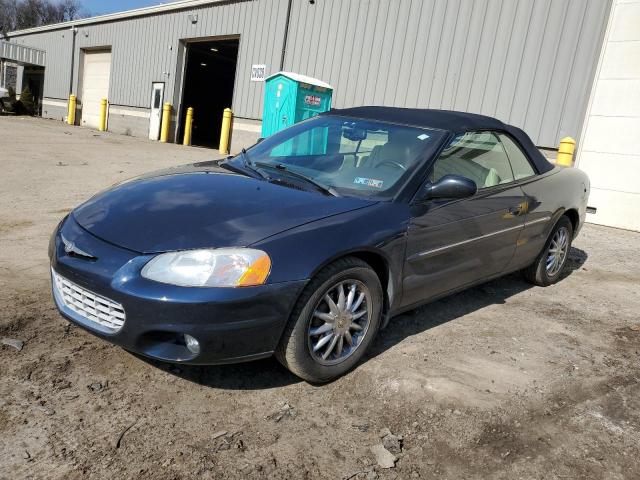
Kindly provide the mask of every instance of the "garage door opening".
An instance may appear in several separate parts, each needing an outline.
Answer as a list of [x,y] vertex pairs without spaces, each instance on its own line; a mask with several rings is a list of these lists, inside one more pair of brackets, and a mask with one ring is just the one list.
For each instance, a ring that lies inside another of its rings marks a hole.
[[223,109],[231,106],[239,46],[239,39],[225,39],[212,41],[192,42],[187,45],[187,57],[183,92],[179,138],[181,140],[184,130],[184,121],[188,107],[194,107],[194,115],[192,135],[192,145],[218,148],[220,136]]
[[43,95],[44,77],[45,71],[44,67],[32,66],[25,66],[22,86],[23,88],[28,87],[33,97],[35,112],[38,115],[42,115],[42,105]]

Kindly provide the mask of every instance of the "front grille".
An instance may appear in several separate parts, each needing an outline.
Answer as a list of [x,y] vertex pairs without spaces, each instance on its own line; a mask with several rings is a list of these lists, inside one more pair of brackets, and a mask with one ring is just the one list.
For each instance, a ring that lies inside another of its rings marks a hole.
[[66,307],[84,318],[101,326],[114,333],[121,329],[124,324],[126,316],[123,306],[113,301],[85,289],[63,277],[52,270],[52,274],[54,281],[54,285],[57,290],[60,298]]

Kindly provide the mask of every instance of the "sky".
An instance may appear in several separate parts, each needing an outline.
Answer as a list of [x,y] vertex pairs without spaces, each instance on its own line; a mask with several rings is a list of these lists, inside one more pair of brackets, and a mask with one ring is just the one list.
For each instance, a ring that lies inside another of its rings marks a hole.
[[90,15],[92,16],[134,9],[164,3],[169,3],[175,0],[167,0],[163,1],[157,0],[111,0],[107,1],[101,0],[80,0],[82,4]]

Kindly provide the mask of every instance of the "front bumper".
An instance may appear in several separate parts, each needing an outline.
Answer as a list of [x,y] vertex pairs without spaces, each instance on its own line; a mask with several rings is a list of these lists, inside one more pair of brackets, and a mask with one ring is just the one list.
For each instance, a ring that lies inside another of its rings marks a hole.
[[[52,271],[86,290],[121,305],[127,317],[119,331],[112,332],[68,307],[52,281],[53,296],[57,306],[63,316],[97,336],[131,351],[153,358],[166,361],[196,364],[213,364],[238,362],[269,356],[275,350],[293,307],[306,281],[287,282],[246,288],[189,288],[163,284],[142,278],[139,271],[154,255],[142,255],[115,246],[93,236],[77,224],[70,215],[52,237],[49,250]],[[61,234],[81,251],[90,253],[95,259],[67,253],[61,238]],[[184,333],[197,339],[200,345],[200,353],[194,354],[184,345]]]

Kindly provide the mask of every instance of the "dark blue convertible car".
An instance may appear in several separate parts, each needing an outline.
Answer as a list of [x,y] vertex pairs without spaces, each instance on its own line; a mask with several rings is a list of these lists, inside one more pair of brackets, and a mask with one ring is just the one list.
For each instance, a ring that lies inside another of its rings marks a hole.
[[326,382],[348,371],[359,361],[382,326],[398,313],[487,280],[521,269],[532,283],[545,287],[561,278],[569,249],[585,218],[590,181],[577,169],[555,167],[546,161],[523,131],[489,117],[456,112],[375,107],[362,107],[328,112],[273,135],[233,158],[180,167],[133,179],[99,194],[74,210],[57,226],[50,243],[52,287],[55,302],[64,316],[92,333],[135,353],[171,362],[210,364],[245,361],[274,355],[295,374],[311,382]]

